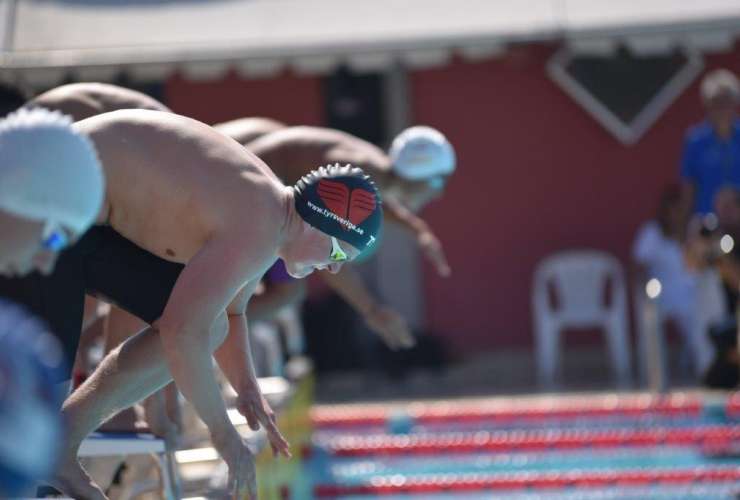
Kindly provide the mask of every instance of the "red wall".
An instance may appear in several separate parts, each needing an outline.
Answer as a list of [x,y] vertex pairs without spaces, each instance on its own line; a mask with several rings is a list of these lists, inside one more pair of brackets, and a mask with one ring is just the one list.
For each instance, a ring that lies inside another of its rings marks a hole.
[[[449,335],[450,341],[463,351],[531,344],[530,284],[536,263],[549,253],[568,248],[589,247],[613,252],[626,264],[632,239],[639,223],[652,216],[661,187],[676,179],[682,139],[686,127],[702,118],[697,82],[689,88],[634,147],[623,146],[552,82],[545,73],[545,64],[555,48],[533,45],[512,49],[503,59],[473,64],[459,62],[443,69],[414,72],[411,78],[414,121],[441,128],[449,137],[459,154],[459,168],[443,201],[429,206],[424,215],[444,242],[454,271],[450,279],[438,278],[428,267],[424,276],[429,327]],[[738,50],[733,54],[706,57],[707,70],[724,66],[740,73]]]
[[212,124],[243,117],[254,116],[265,116],[291,124],[321,125],[324,121],[323,102],[320,79],[313,77],[297,77],[287,74],[271,79],[249,80],[243,79],[231,72],[225,79],[211,82],[192,82],[176,75],[166,82],[165,101],[173,111]]

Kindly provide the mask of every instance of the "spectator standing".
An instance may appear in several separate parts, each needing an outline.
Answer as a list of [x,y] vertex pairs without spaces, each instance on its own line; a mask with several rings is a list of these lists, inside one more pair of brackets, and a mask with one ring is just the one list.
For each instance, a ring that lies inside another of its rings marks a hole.
[[708,74],[701,83],[701,97],[706,110],[706,120],[690,129],[685,138],[681,168],[681,175],[684,185],[685,199],[691,203],[695,212],[705,214],[713,211],[715,194],[724,186],[740,187],[740,120],[737,116],[737,109],[740,102],[740,83],[733,73],[724,69],[719,69]]

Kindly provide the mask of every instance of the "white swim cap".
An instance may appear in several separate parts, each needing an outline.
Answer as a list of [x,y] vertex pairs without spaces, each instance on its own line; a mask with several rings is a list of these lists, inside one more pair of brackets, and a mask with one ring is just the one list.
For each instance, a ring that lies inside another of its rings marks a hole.
[[432,128],[424,126],[414,126],[403,131],[393,141],[389,154],[393,167],[393,171],[399,176],[409,180],[420,180],[449,175],[454,172],[456,165],[456,156],[452,147],[443,134]]
[[94,221],[102,205],[105,194],[104,175],[95,149],[90,139],[72,128],[72,119],[60,113],[39,108],[31,110],[22,109],[0,120],[0,209],[17,216],[33,220],[55,222],[81,235]]

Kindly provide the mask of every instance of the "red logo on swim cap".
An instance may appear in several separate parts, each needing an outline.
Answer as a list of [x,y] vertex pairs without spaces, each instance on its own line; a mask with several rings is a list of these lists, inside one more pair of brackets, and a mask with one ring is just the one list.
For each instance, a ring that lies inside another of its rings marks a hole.
[[356,226],[358,226],[373,213],[376,208],[376,199],[374,194],[364,189],[358,188],[350,191],[346,185],[340,182],[323,179],[319,181],[317,189],[319,196],[329,210],[342,219],[347,220]]

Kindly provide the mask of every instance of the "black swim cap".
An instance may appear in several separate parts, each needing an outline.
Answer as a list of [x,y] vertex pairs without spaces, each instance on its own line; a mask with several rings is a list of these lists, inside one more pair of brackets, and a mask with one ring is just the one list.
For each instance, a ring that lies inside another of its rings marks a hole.
[[307,223],[325,233],[347,242],[363,253],[371,248],[376,241],[381,227],[382,217],[381,199],[376,186],[362,170],[348,165],[341,168],[338,164],[317,169],[302,177],[294,186],[296,210]]

